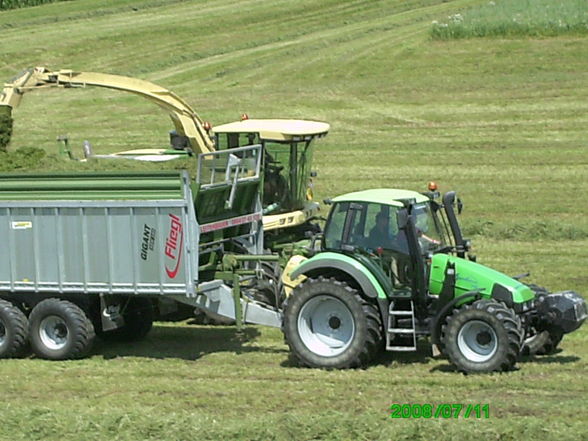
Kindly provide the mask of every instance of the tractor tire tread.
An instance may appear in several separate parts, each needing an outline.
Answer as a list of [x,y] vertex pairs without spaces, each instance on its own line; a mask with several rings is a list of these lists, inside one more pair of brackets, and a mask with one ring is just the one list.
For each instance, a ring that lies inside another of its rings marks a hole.
[[[465,373],[495,371],[509,371],[513,369],[519,357],[524,336],[524,332],[521,320],[505,303],[494,300],[482,299],[453,310],[452,314],[448,316],[442,327],[442,339],[446,353],[459,370]],[[477,319],[478,312],[485,312],[488,316],[497,318],[504,330],[507,341],[502,352],[502,358],[490,363],[486,366],[477,367],[463,356],[457,348],[457,344],[452,340],[456,338],[461,325],[458,321],[463,321],[464,313]]]
[[[382,321],[376,305],[363,297],[359,291],[350,286],[344,281],[339,280],[335,278],[327,278],[323,276],[319,276],[316,278],[308,278],[298,287],[294,293],[285,300],[283,304],[284,318],[282,324],[282,331],[291,353],[299,365],[307,367],[333,369],[360,368],[366,366],[377,354],[382,346],[383,336],[383,332]],[[296,344],[289,336],[289,332],[293,329],[291,322],[297,318],[291,317],[290,310],[291,306],[296,300],[295,296],[316,285],[326,283],[331,284],[341,290],[343,290],[359,304],[366,322],[366,331],[364,339],[364,343],[356,354],[343,362],[332,366],[322,365],[321,363],[310,361],[300,354]]]
[[[42,301],[35,306],[32,311],[29,320],[32,348],[34,353],[39,357],[57,360],[72,359],[77,359],[85,357],[91,349],[96,335],[94,327],[92,323],[81,308],[75,304],[69,301],[56,298],[50,298]],[[33,337],[33,333],[38,330],[34,329],[38,326],[44,317],[51,314],[59,315],[71,324],[71,330],[69,330],[73,335],[73,340],[70,348],[64,354],[51,354]]]

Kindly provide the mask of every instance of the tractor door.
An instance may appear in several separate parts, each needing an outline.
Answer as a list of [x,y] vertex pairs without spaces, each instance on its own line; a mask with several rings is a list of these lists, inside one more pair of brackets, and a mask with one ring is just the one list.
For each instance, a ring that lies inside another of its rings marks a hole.
[[332,207],[325,229],[323,246],[325,250],[340,251],[351,254],[375,273],[382,273],[388,281],[386,285],[393,286],[395,291],[399,290],[409,292],[412,286],[409,250],[405,232],[398,227],[397,216],[400,207],[384,204],[364,202],[345,202],[337,203]]
[[427,291],[427,273],[428,271],[422,246],[419,240],[419,231],[416,223],[417,219],[415,210],[413,212],[414,206],[410,206],[399,210],[397,217],[399,229],[405,233],[409,254],[409,263],[410,281],[413,299],[416,300],[417,309],[421,312],[425,310],[426,306]]

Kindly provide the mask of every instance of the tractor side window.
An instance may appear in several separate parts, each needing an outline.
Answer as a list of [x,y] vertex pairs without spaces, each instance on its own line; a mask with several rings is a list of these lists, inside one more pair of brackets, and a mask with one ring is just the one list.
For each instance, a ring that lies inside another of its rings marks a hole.
[[349,207],[349,213],[347,221],[349,224],[347,232],[344,232],[344,236],[345,243],[358,247],[366,248],[366,242],[365,230],[366,220],[366,204],[351,203]]
[[373,250],[380,248],[401,252],[406,252],[406,239],[403,231],[399,231],[397,221],[397,214],[398,208],[394,206],[383,205],[379,204],[368,204],[366,227],[367,247]]
[[346,216],[349,208],[349,203],[339,203],[334,206],[331,212],[325,231],[325,249],[340,249],[343,232],[344,229]]

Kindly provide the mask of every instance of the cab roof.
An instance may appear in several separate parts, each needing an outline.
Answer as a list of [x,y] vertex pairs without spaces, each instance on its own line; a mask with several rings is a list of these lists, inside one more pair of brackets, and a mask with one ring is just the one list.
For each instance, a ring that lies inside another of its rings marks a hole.
[[246,119],[246,120],[225,124],[217,126],[212,129],[214,133],[258,133],[261,139],[281,141],[291,141],[298,137],[304,137],[325,136],[328,132],[330,128],[329,124],[323,122],[300,120],[276,119]]
[[417,203],[421,203],[429,201],[429,197],[417,192],[408,190],[392,189],[382,189],[372,189],[349,193],[335,197],[332,201],[335,202],[364,202],[381,204],[402,207],[403,205],[399,200],[414,199]]

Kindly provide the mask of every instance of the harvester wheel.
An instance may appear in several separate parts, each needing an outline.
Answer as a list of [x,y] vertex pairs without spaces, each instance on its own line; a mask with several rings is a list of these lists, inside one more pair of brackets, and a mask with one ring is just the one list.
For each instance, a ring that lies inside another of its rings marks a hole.
[[27,318],[22,311],[10,302],[4,300],[0,300],[0,358],[9,358],[22,356],[27,351],[28,343],[28,322]]
[[328,279],[322,277],[310,278],[294,290],[293,294],[284,303],[284,314],[283,331],[291,352],[303,366],[322,368],[350,368],[364,366],[373,358],[382,346],[382,323],[377,307],[360,296],[358,292],[346,283],[332,278]]
[[529,337],[525,340],[522,352],[525,355],[548,355],[554,353],[558,345],[561,341],[563,337],[563,334],[559,332],[550,332],[546,330]]
[[51,298],[42,301],[34,307],[30,315],[29,326],[30,337],[32,350],[38,357],[53,360],[75,359],[84,357],[90,350],[95,337],[95,332],[92,323],[81,308],[71,302],[55,298]]
[[138,297],[129,299],[125,307],[123,314],[125,323],[122,327],[109,331],[102,331],[98,332],[99,337],[106,341],[122,341],[126,342],[133,341],[138,341],[145,338],[152,328],[154,317],[153,305],[150,299]]
[[522,337],[524,333],[520,319],[513,310],[501,302],[483,299],[464,306],[454,311],[443,327],[443,341],[446,353],[455,366],[461,371],[468,373],[499,371],[507,371],[514,368],[521,349]]

